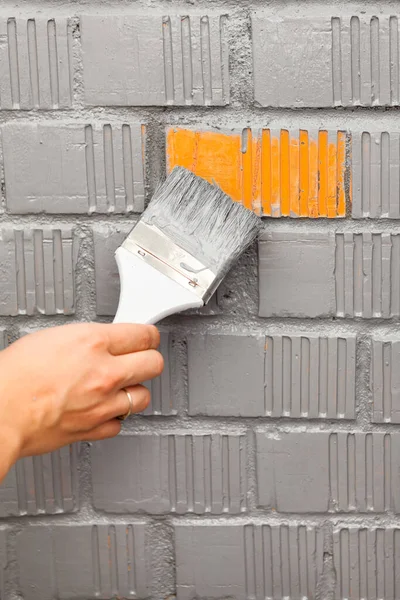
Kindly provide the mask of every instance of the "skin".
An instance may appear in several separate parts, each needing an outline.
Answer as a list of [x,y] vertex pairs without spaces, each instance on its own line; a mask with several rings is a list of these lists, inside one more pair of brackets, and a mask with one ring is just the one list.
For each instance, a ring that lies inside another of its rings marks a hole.
[[121,422],[117,417],[126,414],[129,408],[129,401],[124,388],[130,392],[133,402],[133,412],[142,412],[150,403],[150,393],[142,383],[160,375],[163,369],[163,358],[157,350],[160,340],[158,331],[155,327],[147,325],[103,324],[75,324],[44,330],[24,337],[0,353],[0,467],[0,482],[19,458],[49,452],[74,442],[99,440],[115,436],[120,432]]

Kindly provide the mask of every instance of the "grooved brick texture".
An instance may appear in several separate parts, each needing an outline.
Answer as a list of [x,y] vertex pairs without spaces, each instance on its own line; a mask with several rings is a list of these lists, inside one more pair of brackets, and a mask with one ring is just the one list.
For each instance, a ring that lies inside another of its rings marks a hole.
[[14,466],[0,486],[0,517],[30,515],[65,513],[75,511],[78,507],[78,458],[76,446],[68,446],[49,454],[22,459]]
[[[86,105],[93,106],[188,105],[221,106],[229,103],[229,71],[228,67],[229,53],[224,34],[226,15],[177,15],[153,16],[145,15],[111,15],[105,16],[83,15],[82,22],[83,77]],[[109,43],[104,45],[105,37]]]
[[[95,507],[110,512],[149,512],[153,514],[168,512],[206,514],[238,513],[246,511],[246,496],[247,492],[246,473],[246,441],[245,436],[225,434],[201,434],[197,435],[160,433],[159,435],[145,435],[123,436],[115,440],[99,442],[92,449],[93,498]],[[127,489],[122,494],[125,500],[121,500],[120,475],[115,470],[116,459],[125,473],[124,483]],[[146,467],[142,458],[146,456]]]
[[105,600],[114,596],[146,598],[148,594],[149,574],[146,565],[145,524],[141,522],[132,523],[125,522],[116,524],[72,524],[47,526],[43,525],[35,525],[28,527],[17,535],[16,548],[21,590],[24,596],[36,600],[51,600],[55,596],[60,599],[73,598],[100,598]]
[[[213,333],[202,336],[189,336],[188,341],[188,378],[189,412],[192,415],[260,417],[322,418],[335,419],[355,419],[355,359],[356,341],[353,336],[333,337],[321,337],[313,335],[222,335]],[[232,365],[238,366],[233,372]]]
[[8,110],[13,109],[29,110],[34,109],[66,109],[71,107],[73,94],[72,85],[73,72],[72,61],[72,24],[67,18],[54,14],[45,16],[32,9],[27,16],[14,18],[14,11],[0,17],[0,109]]
[[315,10],[307,16],[281,13],[271,16],[265,11],[253,13],[252,18],[255,101],[261,106],[287,107],[388,106],[398,106],[400,89],[399,72],[399,33],[398,16],[389,14],[355,13],[337,14],[337,8],[332,4],[329,16],[320,17]]
[[[400,133],[397,109],[400,105],[400,10],[393,0],[383,0],[375,7],[356,2],[310,0],[236,3],[174,0],[132,3],[86,0],[64,3],[2,0],[0,16],[0,351],[25,335],[57,324],[113,320],[121,287],[114,253],[143,213],[160,180],[178,164],[213,183],[263,219],[263,231],[230,272],[206,307],[174,316],[160,326],[164,373],[144,383],[152,393],[149,408],[123,422],[121,434],[114,439],[69,446],[48,454],[18,460],[0,486],[0,600],[109,600],[116,598],[198,600],[397,600],[400,596],[399,472],[400,374]],[[136,293],[147,299],[143,282],[137,282]],[[0,372],[1,394],[8,374]]]
[[204,131],[172,128],[167,131],[167,157],[169,170],[178,165],[190,169],[196,174],[219,186],[234,199],[258,214],[275,217],[287,216],[296,217],[343,217],[346,212],[346,194],[350,195],[351,179],[346,160],[346,147],[350,145],[350,136],[342,131],[269,129],[253,130],[248,128],[223,132],[219,129]]
[[177,600],[189,600],[199,597],[209,597],[213,598],[232,597],[242,600],[250,597],[261,598],[315,598],[316,586],[322,572],[323,550],[323,536],[321,530],[303,525],[278,525],[265,523],[231,524],[193,524],[189,523],[175,526],[175,537],[177,548]]
[[11,213],[21,214],[30,213],[123,213],[144,210],[144,154],[145,132],[144,126],[137,123],[100,124],[56,122],[43,124],[27,123],[13,123],[5,125],[2,130],[7,205]]
[[258,504],[283,512],[383,512],[389,510],[400,513],[399,492],[400,483],[398,465],[398,459],[400,439],[396,433],[339,432],[335,433],[323,432],[298,433],[294,432],[280,435],[257,434],[257,470],[259,485]]

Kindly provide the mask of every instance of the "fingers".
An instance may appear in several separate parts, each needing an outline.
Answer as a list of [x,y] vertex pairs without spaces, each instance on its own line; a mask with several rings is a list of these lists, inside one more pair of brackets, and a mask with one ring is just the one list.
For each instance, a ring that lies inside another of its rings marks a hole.
[[139,385],[125,388],[130,394],[131,402],[124,388],[120,390],[117,393],[105,401],[99,404],[96,408],[91,411],[90,417],[87,421],[87,430],[91,430],[99,425],[112,419],[126,415],[127,413],[134,414],[144,411],[150,403],[150,392],[145,386]]
[[121,427],[121,420],[113,419],[108,421],[86,433],[84,437],[84,441],[95,441],[114,437],[120,433]]
[[131,324],[112,324],[103,326],[108,328],[107,329],[109,343],[108,348],[110,353],[116,356],[158,348],[160,341],[160,335],[156,327],[151,325]]
[[[106,418],[109,419],[124,416],[129,412],[132,414],[140,413],[146,409],[150,402],[151,396],[149,391],[145,386],[139,385],[121,390],[117,393],[115,400],[111,401],[107,409]],[[126,391],[130,393],[131,403]]]
[[117,357],[113,360],[118,362],[120,389],[129,386],[134,386],[157,377],[162,373],[164,366],[164,361],[162,356],[157,350],[146,350],[148,351],[138,352]]

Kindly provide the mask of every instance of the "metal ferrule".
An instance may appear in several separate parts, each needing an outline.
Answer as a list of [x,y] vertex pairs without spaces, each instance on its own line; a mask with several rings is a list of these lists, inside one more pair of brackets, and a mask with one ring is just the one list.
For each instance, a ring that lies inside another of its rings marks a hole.
[[219,284],[216,274],[190,254],[177,245],[157,227],[139,221],[128,237],[123,242],[122,247],[149,264],[161,273],[183,286],[190,289],[195,294],[206,304],[209,300]]

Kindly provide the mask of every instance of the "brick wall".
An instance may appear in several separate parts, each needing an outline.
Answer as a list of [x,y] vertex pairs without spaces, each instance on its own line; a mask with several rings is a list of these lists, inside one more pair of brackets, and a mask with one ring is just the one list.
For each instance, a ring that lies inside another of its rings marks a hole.
[[274,600],[283,599],[392,600],[400,598],[400,435],[393,425],[400,423],[400,130],[397,108],[400,104],[400,14],[398,2],[359,2],[194,0],[35,2],[3,0],[0,9],[0,147],[1,195],[0,238],[0,348],[34,329],[72,321],[110,320],[116,309],[120,285],[113,254],[147,203],[160,176],[178,163],[217,183],[235,199],[265,218],[261,240],[241,258],[206,308],[162,323],[162,351],[167,362],[164,374],[151,384],[152,404],[144,415],[130,419],[117,439],[91,445],[83,444],[19,462],[0,487],[0,599],[81,600],[114,598]]

